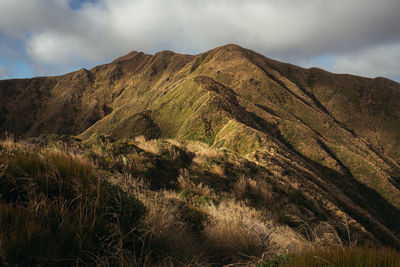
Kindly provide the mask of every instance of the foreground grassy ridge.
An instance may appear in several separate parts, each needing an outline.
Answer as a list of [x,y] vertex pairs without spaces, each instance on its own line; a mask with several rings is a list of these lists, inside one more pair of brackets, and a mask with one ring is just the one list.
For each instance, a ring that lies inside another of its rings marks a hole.
[[343,222],[332,211],[321,206],[300,190],[285,182],[284,177],[273,174],[264,167],[227,151],[210,149],[206,144],[198,142],[180,142],[173,140],[147,140],[140,138],[125,140],[115,140],[107,136],[95,135],[84,141],[71,137],[51,135],[15,142],[11,137],[0,142],[0,218],[1,262],[5,264],[40,265],[81,265],[90,264],[132,266],[218,266],[228,264],[252,265],[285,253],[299,253],[320,248],[340,248],[358,243],[370,244],[375,241],[370,235],[362,234],[354,224]]
[[1,241],[1,259],[3,263],[27,265],[44,264],[57,264],[62,265],[100,263],[107,261],[111,263],[120,261],[133,255],[125,255],[125,251],[135,252],[138,233],[135,228],[145,210],[144,206],[131,195],[127,194],[117,187],[97,177],[89,164],[73,158],[68,154],[55,150],[35,152],[24,151],[2,151],[1,157],[0,203],[1,225],[0,229]]
[[397,251],[391,250],[364,249],[360,248],[353,248],[349,249],[331,250],[324,249],[304,254],[296,255],[289,259],[284,266],[333,266],[381,266],[394,267],[400,265],[400,255]]
[[343,248],[341,249],[319,249],[311,252],[289,255],[279,255],[266,260],[262,261],[255,266],[260,267],[283,266],[306,266],[310,267],[325,266],[341,266],[345,267],[370,266],[381,266],[394,267],[400,265],[400,255],[398,251],[387,249],[356,248]]

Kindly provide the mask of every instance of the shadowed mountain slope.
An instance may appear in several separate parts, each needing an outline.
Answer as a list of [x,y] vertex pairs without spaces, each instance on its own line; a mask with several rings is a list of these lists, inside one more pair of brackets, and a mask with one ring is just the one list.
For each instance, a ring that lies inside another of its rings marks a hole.
[[339,218],[351,217],[363,231],[369,232],[384,245],[400,246],[400,104],[400,84],[383,78],[371,79],[348,75],[333,74],[316,68],[306,69],[272,60],[254,52],[235,45],[226,45],[195,56],[176,54],[168,50],[152,55],[133,52],[110,63],[89,70],[83,69],[63,76],[0,81],[0,132],[12,132],[15,136],[28,137],[51,133],[78,135],[85,140],[98,132],[118,138],[132,138],[141,134],[148,138],[169,138],[202,141],[215,148],[225,148],[260,164],[293,188],[298,188],[322,207],[328,207]]

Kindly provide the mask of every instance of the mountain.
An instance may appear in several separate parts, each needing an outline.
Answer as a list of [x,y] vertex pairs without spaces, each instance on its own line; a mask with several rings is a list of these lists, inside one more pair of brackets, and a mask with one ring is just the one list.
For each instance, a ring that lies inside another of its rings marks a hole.
[[19,138],[37,137],[44,134],[74,135],[85,141],[96,134],[103,134],[118,139],[127,139],[142,135],[149,139],[171,139],[201,141],[216,149],[224,149],[266,168],[270,173],[294,192],[301,191],[305,198],[319,208],[307,208],[308,215],[322,220],[318,210],[326,210],[330,217],[340,221],[350,219],[354,227],[384,245],[400,247],[400,104],[400,84],[384,78],[371,79],[349,75],[335,74],[316,68],[306,69],[274,60],[236,45],[226,45],[195,56],[176,54],[170,51],[165,51],[152,55],[136,52],[132,52],[107,64],[95,67],[89,70],[84,69],[61,76],[0,81],[0,132],[8,132]]

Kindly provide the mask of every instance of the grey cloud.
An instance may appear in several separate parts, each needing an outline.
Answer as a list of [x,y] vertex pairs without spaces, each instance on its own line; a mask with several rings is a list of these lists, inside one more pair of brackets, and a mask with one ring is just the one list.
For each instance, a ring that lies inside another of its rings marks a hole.
[[[245,47],[259,51],[267,56],[299,64],[306,61],[311,62],[313,58],[324,56],[333,58],[334,70],[339,72],[350,71],[367,75],[379,75],[391,68],[392,63],[384,58],[390,53],[375,47],[386,47],[390,44],[400,42],[400,17],[397,13],[400,9],[400,1],[396,0],[340,0],[336,1],[306,0],[291,1],[287,0],[275,1],[250,0],[246,1],[230,0],[100,0],[95,3],[86,3],[80,10],[74,11],[68,8],[68,0],[1,0],[0,5],[0,34],[9,39],[19,40],[24,43],[27,55],[34,66],[38,74],[50,74],[59,73],[79,66],[103,63],[132,50],[138,50],[151,53],[161,50],[168,49],[184,53],[196,53],[228,43],[236,43]],[[365,66],[373,65],[373,61],[361,63],[361,54],[365,53],[377,53],[374,58],[382,57],[378,70],[374,72]],[[387,72],[391,77],[400,76],[400,68],[395,71]]]
[[389,76],[396,80],[400,80],[400,42],[395,44],[383,45],[366,49],[354,54],[343,55],[336,57],[331,68],[332,71],[344,73],[351,73],[362,76],[373,77],[380,76],[385,77]]

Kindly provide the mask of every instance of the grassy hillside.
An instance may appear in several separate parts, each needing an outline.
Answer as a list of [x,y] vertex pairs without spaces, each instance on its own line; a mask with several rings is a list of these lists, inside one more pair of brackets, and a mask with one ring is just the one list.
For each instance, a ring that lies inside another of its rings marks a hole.
[[[1,173],[1,220],[0,237],[2,241],[0,259],[3,264],[18,265],[46,264],[55,265],[103,265],[178,266],[187,265],[200,266],[234,264],[265,266],[269,262],[284,255],[287,259],[319,249],[343,249],[349,246],[380,246],[380,233],[371,233],[349,215],[339,210],[334,204],[322,199],[318,200],[300,187],[287,183],[287,174],[275,174],[260,164],[224,150],[211,148],[205,143],[190,141],[180,142],[173,140],[146,140],[142,138],[116,140],[107,136],[95,135],[84,141],[68,136],[48,135],[16,142],[9,138],[0,142]],[[388,262],[399,261],[400,253],[392,251],[388,254],[378,249],[372,254],[370,261],[381,260],[380,252]]]

